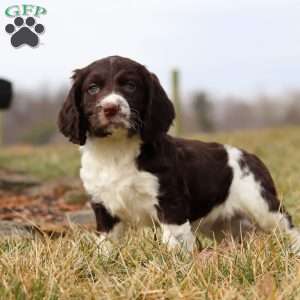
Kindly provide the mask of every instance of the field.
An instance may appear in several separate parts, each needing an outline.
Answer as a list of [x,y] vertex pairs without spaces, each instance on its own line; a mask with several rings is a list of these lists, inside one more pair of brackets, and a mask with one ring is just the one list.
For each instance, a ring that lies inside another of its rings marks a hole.
[[[109,255],[103,255],[102,250],[96,245],[93,233],[80,228],[72,228],[66,235],[56,238],[45,236],[32,239],[10,238],[0,238],[0,299],[223,299],[300,299],[300,259],[289,252],[289,241],[279,233],[268,234],[258,233],[239,243],[228,240],[219,244],[201,237],[204,247],[202,251],[188,255],[179,251],[169,252],[159,241],[160,232],[149,230],[137,231],[131,230],[121,244],[115,245]],[[296,224],[300,225],[300,128],[291,127],[286,128],[197,136],[204,140],[213,140],[235,145],[249,150],[260,156],[270,169],[277,185],[281,200],[288,209]],[[0,150],[0,168],[23,172],[45,181],[76,176],[79,164],[77,148],[70,146],[53,146],[34,148],[26,146],[4,148]]]

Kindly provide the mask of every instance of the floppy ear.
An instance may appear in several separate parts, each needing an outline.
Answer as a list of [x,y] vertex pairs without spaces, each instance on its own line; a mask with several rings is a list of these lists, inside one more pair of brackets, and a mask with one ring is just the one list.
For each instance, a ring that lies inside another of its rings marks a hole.
[[147,109],[144,120],[144,125],[141,132],[142,139],[145,141],[150,141],[156,138],[160,135],[167,132],[175,117],[175,112],[174,107],[171,101],[162,87],[156,75],[148,72],[148,80],[149,100]]
[[81,83],[78,77],[78,71],[76,71],[73,77],[74,81],[73,85],[60,111],[58,119],[58,126],[63,135],[67,137],[72,142],[80,145],[84,145],[86,140],[87,124],[86,120],[84,117],[81,106]]

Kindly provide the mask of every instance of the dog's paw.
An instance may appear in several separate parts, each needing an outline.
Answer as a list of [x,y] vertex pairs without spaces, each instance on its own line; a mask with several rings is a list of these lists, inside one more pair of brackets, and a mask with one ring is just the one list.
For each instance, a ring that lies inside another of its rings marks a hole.
[[196,241],[195,237],[191,231],[190,223],[188,222],[185,223],[181,225],[171,225],[163,224],[162,227],[163,232],[162,237],[162,242],[167,245],[168,250],[172,250],[178,248],[179,248],[188,252],[192,252],[193,251],[195,246],[196,246]]
[[94,241],[100,254],[106,257],[110,257],[111,254],[113,250],[113,246],[112,242],[108,239],[106,235],[96,235],[96,234],[92,237],[94,237]]
[[290,230],[289,233],[291,243],[290,248],[292,253],[300,257],[300,233],[299,229],[294,228]]

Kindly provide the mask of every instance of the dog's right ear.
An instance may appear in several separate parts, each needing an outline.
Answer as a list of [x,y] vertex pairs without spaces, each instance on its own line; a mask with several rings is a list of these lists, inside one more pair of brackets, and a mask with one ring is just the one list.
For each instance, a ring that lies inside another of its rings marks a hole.
[[67,137],[72,142],[80,145],[84,145],[86,141],[87,127],[87,122],[84,116],[81,105],[81,96],[82,70],[75,70],[72,78],[74,82],[64,103],[59,113],[58,122],[58,126],[63,135]]

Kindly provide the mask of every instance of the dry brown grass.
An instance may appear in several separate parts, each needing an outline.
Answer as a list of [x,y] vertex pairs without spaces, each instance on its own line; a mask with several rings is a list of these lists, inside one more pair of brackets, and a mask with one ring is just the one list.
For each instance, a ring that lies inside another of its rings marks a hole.
[[46,237],[31,240],[5,239],[0,242],[0,294],[2,299],[148,299],[300,299],[300,268],[299,259],[289,253],[288,244],[281,235],[257,235],[252,237],[240,244],[229,242],[225,245],[216,245],[212,242],[206,241],[207,248],[201,252],[188,255],[179,251],[170,253],[160,242],[154,240],[152,231],[130,231],[123,245],[115,245],[109,256],[104,255],[100,248],[96,245],[93,234],[79,229],[74,229],[66,236],[53,240]]

